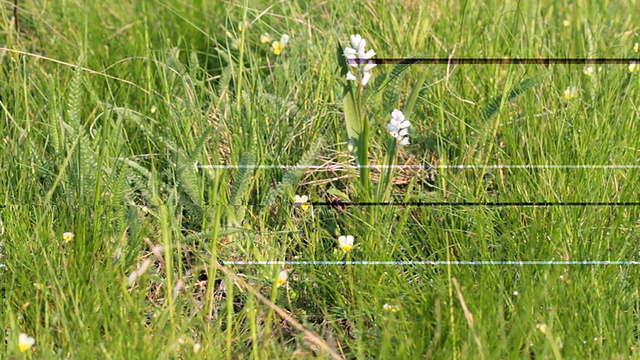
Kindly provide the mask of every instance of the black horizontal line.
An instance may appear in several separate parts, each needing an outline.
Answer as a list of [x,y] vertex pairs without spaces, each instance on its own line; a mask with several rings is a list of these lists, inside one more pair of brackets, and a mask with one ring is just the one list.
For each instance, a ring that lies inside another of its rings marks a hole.
[[346,60],[350,63],[369,62],[376,64],[470,64],[474,65],[483,64],[507,64],[530,65],[581,64],[629,64],[631,61],[640,62],[640,58],[373,58],[368,60],[354,59],[356,60]]
[[427,206],[436,207],[441,206],[464,207],[464,206],[473,207],[483,206],[490,207],[505,207],[514,206],[533,207],[538,206],[542,207],[561,206],[567,207],[568,206],[640,206],[640,201],[636,202],[463,202],[377,202],[349,202],[335,201],[333,202],[313,202],[308,204],[315,206],[331,206],[335,207],[356,206]]

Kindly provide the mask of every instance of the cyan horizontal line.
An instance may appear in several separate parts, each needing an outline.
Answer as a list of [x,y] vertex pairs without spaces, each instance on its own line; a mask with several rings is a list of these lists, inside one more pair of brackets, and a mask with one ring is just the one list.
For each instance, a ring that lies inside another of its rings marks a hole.
[[298,169],[321,170],[349,170],[366,168],[375,169],[457,169],[521,169],[640,169],[640,165],[634,164],[611,165],[589,164],[582,165],[578,164],[553,165],[539,164],[507,165],[484,165],[480,164],[476,165],[431,165],[427,164],[417,165],[202,165],[198,164],[196,167],[204,169],[282,169],[287,170]]

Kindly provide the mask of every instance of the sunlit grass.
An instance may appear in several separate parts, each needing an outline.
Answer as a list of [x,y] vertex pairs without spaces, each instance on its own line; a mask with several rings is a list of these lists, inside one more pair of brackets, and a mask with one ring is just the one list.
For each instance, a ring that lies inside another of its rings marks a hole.
[[[5,324],[6,340],[0,343],[0,358],[308,358],[317,355],[336,358],[638,358],[638,268],[631,265],[357,265],[357,261],[639,261],[640,206],[321,206],[313,203],[382,201],[395,202],[634,202],[640,189],[639,168],[459,169],[442,165],[525,164],[635,165],[639,158],[640,83],[637,63],[560,65],[377,65],[353,74],[344,54],[361,51],[351,35],[360,34],[378,57],[585,57],[638,58],[639,36],[626,2],[540,2],[427,3],[417,2],[235,3],[177,0],[165,2],[19,2],[19,30],[15,28],[13,1],[0,2],[0,295],[0,323]],[[241,261],[286,261],[345,261],[339,265],[233,265]],[[401,168],[361,170],[329,167],[337,165],[433,165],[428,169]],[[242,165],[235,168],[205,168],[197,165]],[[308,165],[328,165],[323,169],[304,169]]]

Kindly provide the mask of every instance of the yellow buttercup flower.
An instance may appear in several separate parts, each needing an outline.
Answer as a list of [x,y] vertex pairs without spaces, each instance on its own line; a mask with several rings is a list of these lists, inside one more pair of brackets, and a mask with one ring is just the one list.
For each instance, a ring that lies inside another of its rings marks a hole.
[[20,352],[24,352],[31,348],[35,343],[35,339],[23,333],[20,333],[18,339],[18,345]]
[[635,53],[636,52],[640,52],[640,43],[636,42],[633,49]]

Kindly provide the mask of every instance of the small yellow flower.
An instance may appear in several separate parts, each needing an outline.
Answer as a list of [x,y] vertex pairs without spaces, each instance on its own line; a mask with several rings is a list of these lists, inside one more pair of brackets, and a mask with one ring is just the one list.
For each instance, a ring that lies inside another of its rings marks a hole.
[[309,208],[310,204],[307,203],[308,199],[309,198],[305,195],[299,196],[300,195],[295,195],[294,204],[294,206],[299,206],[301,207],[303,211],[305,211]]
[[238,23],[238,29],[239,31],[243,31],[244,29],[248,29],[250,27],[250,23],[245,21],[242,21]]
[[391,305],[387,303],[386,302],[383,306],[383,310],[394,313],[398,312],[400,309],[399,307],[395,305]]
[[268,43],[274,41],[268,33],[263,33],[260,37],[260,42],[263,43]]
[[631,62],[628,67],[629,72],[633,73],[634,72],[638,71],[639,66],[638,65],[635,61],[631,61]]
[[276,281],[276,286],[279,287],[285,284],[288,278],[288,273],[286,270],[282,270],[279,274]]
[[543,324],[537,324],[536,327],[538,330],[544,334],[546,334],[548,329],[546,324],[542,323]]
[[284,49],[287,45],[289,40],[289,36],[285,34],[284,33],[279,41],[275,41],[272,43],[271,50],[272,50],[274,54],[279,55]]
[[595,70],[593,66],[585,66],[587,67],[583,67],[583,73],[588,76],[593,76],[593,75],[595,72]]
[[20,352],[24,352],[31,348],[35,343],[35,339],[23,333],[20,333],[18,339],[18,344]]
[[565,89],[563,97],[566,99],[573,99],[577,97],[578,95],[578,91],[576,87],[572,87],[570,86]]
[[354,237],[350,235],[346,236],[341,236],[338,238],[339,246],[344,252],[348,252],[353,248],[354,244]]
[[271,48],[272,52],[276,55],[278,55],[282,52],[285,47],[285,44],[279,41],[274,41],[272,44]]
[[634,52],[640,52],[640,43],[636,42],[633,48]]
[[63,239],[65,244],[69,243],[75,236],[75,234],[71,232],[67,232],[63,233]]
[[564,19],[562,23],[564,27],[568,27],[572,24],[571,23],[568,19]]

